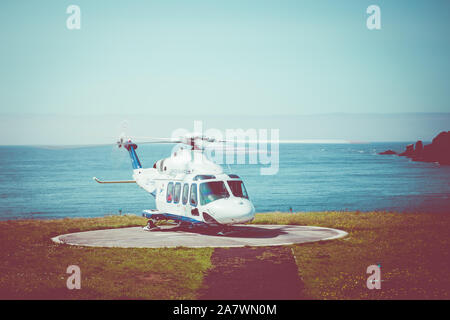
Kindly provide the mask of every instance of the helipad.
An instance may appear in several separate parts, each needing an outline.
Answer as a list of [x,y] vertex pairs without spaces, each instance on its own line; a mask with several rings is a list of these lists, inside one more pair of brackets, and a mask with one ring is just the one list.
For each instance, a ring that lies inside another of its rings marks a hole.
[[255,246],[277,246],[328,240],[344,237],[348,234],[342,230],[310,226],[278,225],[235,225],[232,230],[224,235],[217,235],[217,231],[198,230],[192,231],[175,227],[160,227],[163,229],[156,231],[145,231],[140,227],[121,228],[81,232],[61,235],[51,239],[55,242],[72,245],[95,247],[151,248],[172,247],[177,247],[181,246],[194,248],[207,247],[232,247]]

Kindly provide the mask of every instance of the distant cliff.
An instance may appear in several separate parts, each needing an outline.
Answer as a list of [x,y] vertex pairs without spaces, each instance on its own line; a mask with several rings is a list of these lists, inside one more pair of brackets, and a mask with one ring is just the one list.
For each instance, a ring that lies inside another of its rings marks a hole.
[[[450,165],[450,131],[443,131],[434,138],[431,143],[427,145],[423,145],[422,141],[418,141],[414,144],[407,145],[406,150],[398,155],[403,156],[410,158],[414,161],[436,162],[442,165]],[[391,149],[386,151],[379,154],[396,154]]]

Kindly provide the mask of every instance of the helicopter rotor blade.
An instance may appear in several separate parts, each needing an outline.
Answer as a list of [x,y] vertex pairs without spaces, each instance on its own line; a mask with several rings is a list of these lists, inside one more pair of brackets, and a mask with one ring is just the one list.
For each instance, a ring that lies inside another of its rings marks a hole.
[[29,146],[32,147],[40,149],[56,150],[69,149],[77,149],[90,148],[101,147],[112,146],[115,144],[111,143],[106,143],[104,144],[89,144],[69,145],[33,145]]
[[132,142],[138,144],[162,144],[173,143],[178,144],[180,143],[188,145],[194,145],[201,148],[206,148],[208,144],[221,143],[225,143],[229,141],[223,140],[217,140],[213,137],[199,136],[190,136],[188,135],[177,138],[146,137],[134,136],[129,136],[123,131],[119,136],[115,143],[88,144],[70,145],[39,145],[33,146],[37,148],[48,149],[72,149],[91,148],[107,146],[118,146],[120,149],[126,142]]

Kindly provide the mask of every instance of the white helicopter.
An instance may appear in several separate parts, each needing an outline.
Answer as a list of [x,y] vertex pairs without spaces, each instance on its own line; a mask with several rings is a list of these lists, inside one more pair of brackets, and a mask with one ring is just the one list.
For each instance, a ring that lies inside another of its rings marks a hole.
[[[234,224],[248,223],[254,219],[255,209],[249,197],[243,182],[240,177],[234,174],[225,174],[221,166],[208,159],[203,151],[206,143],[219,142],[212,138],[196,135],[183,137],[177,140],[169,139],[157,139],[152,143],[180,143],[185,146],[173,152],[170,157],[159,160],[150,168],[143,168],[136,153],[137,145],[129,139],[121,138],[117,143],[119,148],[124,147],[129,153],[133,169],[133,180],[121,181],[102,181],[94,177],[93,179],[99,183],[135,183],[154,197],[157,210],[144,210],[142,215],[149,220],[144,230],[151,231],[160,229],[155,223],[161,220],[173,220],[180,226],[187,226],[191,228],[195,226],[207,226],[220,227],[224,229]],[[221,230],[218,234],[224,234]]]

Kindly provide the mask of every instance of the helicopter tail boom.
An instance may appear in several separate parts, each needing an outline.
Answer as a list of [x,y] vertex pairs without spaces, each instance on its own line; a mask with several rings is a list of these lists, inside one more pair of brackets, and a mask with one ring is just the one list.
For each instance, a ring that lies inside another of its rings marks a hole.
[[129,141],[124,144],[123,145],[123,146],[129,153],[132,163],[133,169],[141,169],[142,167],[142,166],[138,157],[136,153],[135,149],[137,149],[137,145],[129,140]]

